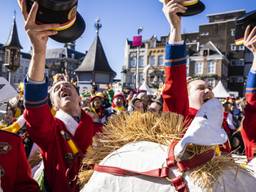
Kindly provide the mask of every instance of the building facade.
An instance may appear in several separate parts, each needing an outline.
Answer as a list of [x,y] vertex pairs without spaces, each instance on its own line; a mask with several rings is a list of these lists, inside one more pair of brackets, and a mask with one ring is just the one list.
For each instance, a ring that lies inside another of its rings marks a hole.
[[122,70],[123,76],[122,74],[122,79],[123,85],[128,87],[135,88],[136,72],[137,64],[138,66],[139,70],[139,86],[141,86],[144,80],[144,76],[143,72],[145,67],[149,65],[151,66],[160,68],[163,72],[164,56],[164,51],[167,37],[163,37],[159,41],[156,36],[152,36],[149,40],[143,42],[141,47],[136,47],[132,46],[132,41],[126,40],[125,49],[125,57],[124,64]]
[[209,23],[205,24],[199,26],[199,31],[200,43],[203,44],[208,41],[211,40],[218,49],[226,56],[229,61],[228,66],[227,89],[230,91],[239,93],[239,95],[243,95],[245,80],[245,76],[244,72],[245,66],[244,58],[245,60],[245,47],[242,45],[238,46],[234,44],[235,38],[235,24],[236,18],[243,16],[246,12],[243,10],[238,10],[234,11],[212,14],[208,15]]
[[109,63],[102,44],[99,33],[101,28],[102,28],[102,25],[99,18],[97,18],[95,23],[96,35],[96,36],[81,64],[75,71],[76,72],[78,85],[80,88],[80,90],[90,89],[93,85],[94,86],[101,89],[102,88],[106,88],[108,84],[109,84],[113,83],[116,73],[111,67]]
[[[57,73],[63,73],[67,72],[68,76],[69,74],[70,79],[75,79],[76,78],[76,74],[74,72],[76,68],[80,65],[85,55],[86,54],[74,50],[74,48],[65,46],[67,47],[61,48],[51,49],[47,49],[46,64],[46,68],[45,73],[49,78],[50,82],[53,81],[51,77]],[[12,72],[11,77],[11,82],[13,86],[17,85],[24,80],[25,76],[26,76],[31,58],[31,54],[29,53],[21,52],[20,55],[20,65],[18,69],[14,72]],[[9,72],[5,65],[4,64],[4,56],[5,54],[4,49],[2,44],[0,44],[0,75],[8,80],[9,80]]]
[[215,46],[210,40],[209,42],[205,44],[200,46],[199,51],[192,54],[191,53],[189,57],[187,60],[187,76],[189,76],[193,78],[199,78],[203,79],[208,82],[208,83],[211,87],[215,87],[220,79],[226,88],[227,87],[228,81],[227,82],[228,70],[228,65],[229,61],[228,60]]
[[[86,54],[75,50],[75,43],[74,42],[66,44],[63,48],[47,49],[46,56],[46,66],[48,70],[47,69],[49,78],[58,73],[64,73],[68,76],[70,80],[72,79],[76,79],[75,69],[79,68],[78,67],[82,62]],[[50,80],[51,81],[52,81],[51,77]]]
[[[146,55],[147,44],[143,43],[141,47],[140,48],[136,48],[132,46],[132,42],[128,40],[127,39],[125,46],[125,59],[124,64],[122,68],[122,73],[126,75],[123,75],[122,77],[122,81],[125,86],[131,87],[135,88],[136,84],[136,79],[137,65],[138,64],[138,71],[139,77],[138,75],[140,86],[143,80],[143,71],[144,67],[148,64],[146,63],[147,57],[146,59],[147,53]],[[139,58],[138,63],[137,63],[137,58]]]
[[0,76],[3,76],[3,72],[4,64],[3,66],[4,62],[4,49],[3,44],[0,43]]
[[81,87],[89,87],[93,85],[97,86],[99,88],[105,85],[113,83],[114,78],[116,74],[111,67],[109,63],[102,44],[99,36],[98,34],[89,49],[88,52],[85,57],[81,64],[75,71],[77,75],[78,81],[78,85]]
[[[232,11],[207,15],[208,19],[208,23],[199,25],[199,32],[187,33],[182,34],[182,38],[186,42],[188,55],[187,66],[187,76],[198,77],[205,79],[213,87],[221,80],[226,88],[230,91],[234,92],[238,92],[241,97],[244,91],[244,87],[249,69],[252,63],[252,54],[242,45],[238,46],[234,44],[235,36],[235,24],[236,18],[240,17],[246,14],[245,10],[236,10]],[[148,40],[144,40],[140,58],[144,60],[138,62],[144,64],[139,66],[139,71],[142,72],[144,67],[148,65],[153,65],[157,66],[161,69],[163,68],[164,52],[164,48],[168,38],[167,36],[162,36],[159,41],[155,35]],[[125,55],[123,69],[123,75],[122,80],[124,85],[134,87],[134,81],[136,73],[134,69],[137,62],[136,57],[136,48],[132,47],[132,42],[127,39],[125,47]],[[140,85],[144,81],[140,77]]]
[[[16,86],[23,81],[27,73],[29,65],[31,58],[31,54],[29,53],[21,52],[22,47],[19,39],[15,15],[14,17],[9,36],[5,44],[0,44],[0,75],[8,80],[12,85]],[[53,81],[51,77],[57,73],[65,73],[69,76],[70,80],[72,79],[76,79],[75,69],[80,65],[86,54],[79,52],[75,50],[75,42],[71,42],[65,44],[63,48],[51,49],[47,49],[46,58],[46,68],[45,73],[49,78],[50,82]]]

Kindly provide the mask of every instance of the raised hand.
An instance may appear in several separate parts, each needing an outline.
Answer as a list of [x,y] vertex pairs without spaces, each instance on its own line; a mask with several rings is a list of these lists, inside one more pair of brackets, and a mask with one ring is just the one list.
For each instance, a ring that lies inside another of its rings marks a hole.
[[177,15],[177,13],[186,13],[184,12],[188,9],[181,4],[184,0],[169,0],[171,1],[165,0],[163,4],[163,12],[167,20],[170,25],[170,36],[169,43],[180,41],[181,41],[181,20],[180,16]]
[[169,0],[171,1],[165,0],[165,3],[163,5],[163,11],[170,25],[174,28],[180,28],[180,20],[181,22],[180,16],[177,15],[177,13],[185,13],[187,9],[188,8],[184,7],[181,3],[185,0]]
[[45,54],[46,50],[46,46],[48,39],[49,36],[58,34],[57,33],[57,31],[54,31],[50,29],[56,28],[60,26],[59,24],[40,24],[40,25],[36,23],[36,17],[38,9],[38,3],[35,1],[29,13],[27,12],[26,1],[27,0],[18,0],[18,2],[25,20],[25,29],[29,37],[32,44],[34,53],[40,54],[41,53]]
[[256,25],[251,31],[251,27],[248,25],[245,31],[244,38],[244,44],[254,55],[255,58],[256,56]]

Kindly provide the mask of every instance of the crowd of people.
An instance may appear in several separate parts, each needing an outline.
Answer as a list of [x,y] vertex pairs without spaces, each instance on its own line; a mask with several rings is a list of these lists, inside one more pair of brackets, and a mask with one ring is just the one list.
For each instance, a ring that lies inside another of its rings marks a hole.
[[[88,148],[92,143],[93,138],[112,117],[124,113],[130,114],[134,112],[145,113],[149,112],[159,116],[161,113],[174,112],[185,116],[184,124],[188,126],[194,118],[203,103],[215,97],[206,81],[199,79],[186,79],[186,58],[185,45],[181,38],[180,18],[177,13],[186,11],[185,7],[173,0],[164,5],[163,11],[170,25],[170,35],[165,54],[165,82],[162,92],[157,92],[153,95],[149,95],[146,90],[137,90],[125,88],[121,91],[114,91],[110,84],[106,90],[100,90],[95,87],[89,91],[79,93],[77,86],[73,82],[69,82],[65,74],[56,74],[53,78],[53,84],[49,86],[49,77],[45,77],[45,57],[48,37],[57,33],[48,29],[57,28],[59,24],[36,24],[36,17],[38,5],[35,1],[29,13],[26,11],[26,0],[18,0],[25,20],[25,28],[33,48],[31,61],[24,84],[20,84],[17,97],[9,101],[5,114],[1,117],[0,128],[0,191],[8,192],[15,191],[32,191],[61,191],[74,192],[80,190],[77,180],[77,176],[81,166],[81,162]],[[248,79],[245,98],[227,98],[222,101],[224,113],[223,128],[227,133],[229,140],[223,145],[219,147],[223,154],[236,153],[247,156],[248,161],[254,159],[254,147],[256,142],[255,121],[256,110],[255,106],[256,68],[256,26],[252,29],[248,26],[245,33],[244,44],[254,55],[254,61]]]

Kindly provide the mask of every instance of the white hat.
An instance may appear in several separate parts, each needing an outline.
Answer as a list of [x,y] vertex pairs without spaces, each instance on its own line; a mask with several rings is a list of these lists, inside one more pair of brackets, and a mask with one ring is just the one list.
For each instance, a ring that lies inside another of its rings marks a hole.
[[217,99],[213,98],[202,105],[196,116],[188,128],[188,129],[183,138],[179,141],[175,147],[174,152],[174,154],[176,158],[180,158],[183,154],[185,150],[187,145],[192,144],[204,146],[209,146],[222,144],[226,142],[228,138],[228,137],[225,131],[222,127],[223,117],[223,109],[222,105]]

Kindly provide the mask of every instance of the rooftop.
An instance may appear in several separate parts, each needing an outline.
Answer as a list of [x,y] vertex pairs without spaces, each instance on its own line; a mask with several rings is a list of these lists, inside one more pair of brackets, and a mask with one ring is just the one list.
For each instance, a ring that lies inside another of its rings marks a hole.
[[243,9],[238,10],[226,11],[224,12],[214,13],[206,15],[208,17],[214,16],[227,14],[234,13],[245,12],[245,10]]
[[109,64],[106,56],[100,39],[98,35],[97,35],[94,41],[88,51],[82,63],[76,70],[76,72],[93,72],[91,71],[97,72],[113,73],[115,77],[116,74],[112,69]]

